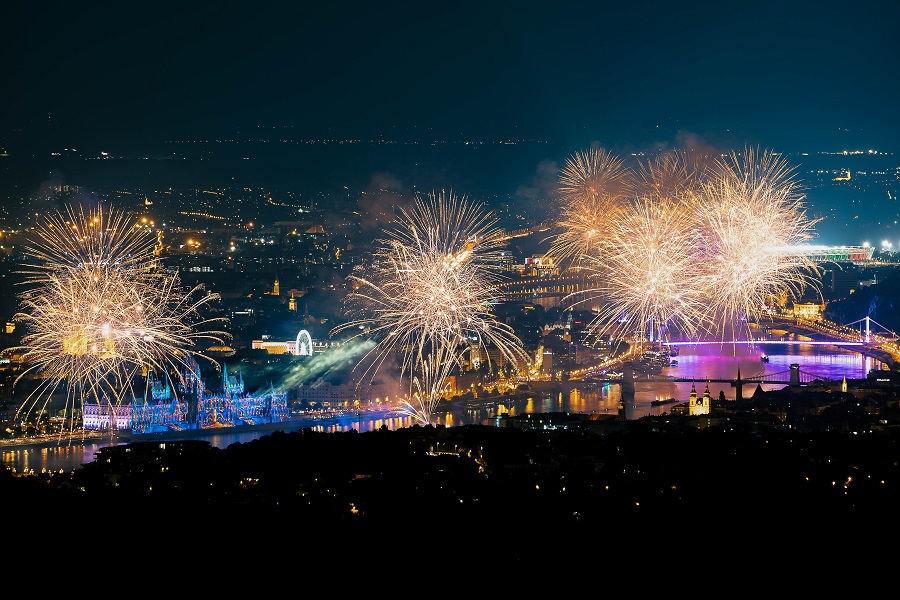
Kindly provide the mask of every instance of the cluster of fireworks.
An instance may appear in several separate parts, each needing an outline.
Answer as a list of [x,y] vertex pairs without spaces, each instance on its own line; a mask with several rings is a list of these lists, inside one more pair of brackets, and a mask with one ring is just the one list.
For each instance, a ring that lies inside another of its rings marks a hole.
[[488,349],[499,359],[517,364],[525,361],[526,357],[520,341],[511,327],[494,319],[489,305],[494,296],[490,288],[501,279],[499,254],[503,244],[502,231],[496,227],[497,218],[483,207],[451,192],[417,197],[413,207],[403,210],[385,239],[378,240],[378,248],[370,264],[362,267],[348,278],[352,288],[346,298],[346,311],[353,319],[332,329],[332,335],[349,335],[349,339],[375,339],[379,342],[368,352],[366,372],[374,374],[388,358],[397,357],[402,375],[409,378],[411,390],[401,412],[424,424],[430,423],[437,404],[446,393],[446,384],[450,375],[467,362],[474,367],[483,359],[489,366],[492,359]]
[[47,216],[26,248],[30,266],[26,268],[25,290],[19,294],[20,309],[14,318],[25,330],[20,351],[28,367],[17,379],[30,375],[40,382],[18,409],[17,415],[27,416],[33,411],[44,412],[56,393],[65,391],[65,412],[71,422],[84,402],[117,405],[135,395],[134,385],[152,371],[157,378],[164,378],[177,390],[173,377],[179,377],[194,358],[203,355],[196,347],[201,340],[220,344],[231,335],[205,328],[222,319],[204,317],[203,306],[218,298],[216,294],[204,292],[201,286],[183,290],[178,275],[165,270],[155,251],[156,236],[151,230],[129,225],[121,212],[70,208]]
[[[589,328],[595,335],[649,332],[651,339],[673,329],[688,337],[741,335],[766,310],[767,302],[776,295],[800,296],[806,288],[819,286],[817,265],[794,247],[811,239],[816,221],[806,218],[802,196],[789,168],[771,152],[748,151],[713,157],[687,151],[665,154],[630,169],[603,149],[592,149],[569,157],[559,177],[561,207],[549,254],[595,276],[591,299],[601,306]],[[118,404],[134,393],[133,385],[149,373],[179,378],[202,340],[219,345],[230,335],[208,329],[217,319],[204,319],[204,306],[218,297],[197,287],[182,290],[178,276],[164,269],[154,248],[154,232],[128,224],[122,213],[70,209],[48,216],[26,249],[32,260],[16,319],[27,330],[20,349],[29,368],[24,374],[39,375],[41,382],[18,411],[42,410],[60,387],[66,389],[66,409],[73,417],[80,401]],[[353,271],[345,308],[352,319],[333,328],[331,335],[366,341],[366,353],[356,366],[372,376],[392,357],[411,388],[401,411],[421,423],[429,423],[454,371],[496,361],[525,365],[528,357],[513,329],[492,316],[493,286],[503,280],[500,257],[506,240],[494,214],[460,196],[444,192],[417,197],[384,234],[370,263]]]
[[806,288],[819,289],[818,266],[795,248],[813,238],[815,221],[806,217],[802,195],[788,165],[771,152],[748,151],[715,157],[689,151],[665,153],[630,170],[603,149],[593,149],[570,156],[560,174],[561,215],[549,252],[592,274],[597,282],[590,299],[601,306],[589,329],[596,335],[626,332],[647,334],[651,340],[675,329],[685,337],[714,336],[723,340],[749,334],[749,324],[762,316],[773,296],[788,295],[798,299]]
[[[806,218],[801,194],[789,167],[771,152],[748,151],[715,157],[689,151],[666,153],[630,169],[607,151],[597,148],[571,156],[561,171],[559,181],[561,208],[549,253],[575,269],[584,269],[594,277],[595,286],[584,299],[600,306],[588,329],[597,337],[609,334],[647,337],[656,342],[673,330],[689,338],[750,335],[750,323],[761,317],[775,296],[799,298],[807,287],[819,288],[817,264],[795,248],[813,238],[815,221]],[[470,367],[488,346],[517,366],[527,362],[519,340],[509,326],[493,319],[490,313],[491,285],[501,280],[499,255],[504,239],[491,214],[455,195],[440,194],[418,199],[412,210],[404,211],[368,265],[353,273],[346,309],[354,319],[335,328],[332,333],[378,341],[370,351],[368,371],[376,371],[387,358],[398,355],[402,373],[410,379],[411,390],[405,413],[424,423],[430,422],[437,403],[445,395],[448,376],[470,356]]]

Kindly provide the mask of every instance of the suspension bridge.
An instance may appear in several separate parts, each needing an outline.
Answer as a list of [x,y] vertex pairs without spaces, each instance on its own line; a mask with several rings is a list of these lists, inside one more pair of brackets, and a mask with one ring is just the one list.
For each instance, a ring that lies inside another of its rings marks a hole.
[[[801,344],[847,346],[854,347],[875,346],[898,341],[898,335],[867,316],[852,323],[841,325],[823,320],[816,321],[803,319],[781,320],[771,320],[768,325],[761,324],[761,334],[758,338],[742,340],[669,340],[659,339],[658,343],[664,346],[690,346],[720,344],[760,345],[773,344]],[[801,335],[804,339],[788,338],[789,334]]]

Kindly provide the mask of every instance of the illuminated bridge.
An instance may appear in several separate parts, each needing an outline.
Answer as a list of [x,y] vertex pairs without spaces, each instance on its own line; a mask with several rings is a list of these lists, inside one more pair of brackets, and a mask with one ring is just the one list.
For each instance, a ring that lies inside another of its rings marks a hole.
[[558,298],[590,291],[596,289],[596,279],[586,274],[578,274],[553,277],[545,277],[535,276],[512,281],[495,284],[496,296],[497,301],[533,300],[539,298],[557,297]]
[[[739,369],[734,379],[717,379],[701,378],[705,382],[731,383],[734,387],[737,383],[762,384],[807,385],[816,381],[822,381],[826,378],[816,374],[800,370],[800,364],[792,364],[789,370],[749,377],[741,377]],[[622,377],[598,378],[586,378],[575,380],[570,380],[572,387],[576,387],[580,384],[593,383],[618,383],[633,387],[635,381],[644,382],[695,382],[701,380],[695,377],[655,376],[651,375],[643,376],[638,380],[634,380],[634,371],[625,368]]]
[[[597,285],[596,279],[588,274],[565,274],[560,276],[536,276],[495,284],[498,301],[528,300],[542,298],[560,298],[596,289]],[[840,246],[798,245],[790,248],[793,253],[805,256],[816,262],[866,262],[872,260],[875,248],[866,246]]]
[[[827,322],[813,323],[804,323],[790,328],[807,335],[811,333],[826,338],[822,339],[784,340],[740,340],[724,342],[720,340],[710,341],[666,342],[662,345],[677,346],[688,346],[706,344],[750,344],[754,345],[775,344],[798,344],[827,345],[851,347],[862,353],[875,358],[889,365],[894,365],[895,357],[891,351],[879,348],[884,344],[893,344],[898,338],[894,332],[887,330],[868,316],[846,326],[841,326]],[[827,378],[811,372],[801,371],[799,364],[791,364],[789,370],[742,378],[739,369],[734,379],[702,379],[709,382],[728,383],[737,388],[739,394],[743,385],[769,384],[795,386],[805,386],[816,381],[823,381]],[[695,382],[698,378],[682,378],[667,376],[655,377],[651,375],[635,380],[633,369],[626,363],[623,367],[623,375],[619,378],[588,378],[570,381],[571,387],[577,387],[579,383],[621,383],[623,395],[633,394],[636,381],[645,382]]]
[[[804,386],[817,381],[823,381],[828,379],[816,374],[800,370],[800,364],[791,364],[790,369],[773,373],[765,373],[761,375],[750,377],[742,377],[739,369],[734,379],[710,379],[704,378],[703,381],[707,382],[730,383],[734,388],[744,384],[779,384],[793,386]],[[695,382],[698,378],[649,377],[645,379],[642,377],[641,381]],[[627,377],[623,377],[623,383]]]
[[571,388],[578,388],[586,384],[597,383],[607,383],[620,384],[623,397],[633,397],[635,392],[635,386],[642,383],[677,382],[693,383],[700,381],[711,383],[727,383],[736,389],[736,397],[744,398],[742,390],[744,386],[755,386],[761,384],[783,385],[791,387],[803,387],[813,383],[826,381],[828,378],[809,372],[801,371],[799,364],[791,364],[789,370],[763,374],[751,377],[742,377],[739,368],[734,379],[706,379],[688,378],[643,376],[636,381],[632,370],[625,367],[622,378],[589,378],[559,382],[560,391],[571,391]]
[[[665,346],[689,346],[719,344],[723,343],[749,345],[784,344],[799,344],[859,347],[870,347],[898,341],[898,336],[894,333],[867,316],[857,321],[844,325],[840,325],[826,321],[785,321],[780,323],[773,321],[775,327],[784,328],[785,332],[803,335],[807,339],[785,339],[781,335],[778,340],[773,338],[741,340],[714,340],[666,341],[661,344]],[[808,338],[811,334],[816,338]]]

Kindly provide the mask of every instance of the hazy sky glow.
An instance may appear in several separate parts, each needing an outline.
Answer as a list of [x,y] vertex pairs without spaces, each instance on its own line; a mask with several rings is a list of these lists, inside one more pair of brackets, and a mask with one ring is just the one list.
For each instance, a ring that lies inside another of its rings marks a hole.
[[300,135],[329,131],[344,135],[405,135],[433,131],[437,136],[543,138],[580,148],[594,140],[609,147],[645,146],[687,131],[717,145],[758,144],[789,152],[822,146],[883,147],[898,140],[898,7],[892,3],[861,1],[856,3],[776,1],[733,3],[466,2],[409,10],[408,3],[160,2],[139,5],[117,2],[12,2],[5,3],[0,31],[3,92],[0,96],[0,145],[11,146],[15,131],[36,131],[50,121],[54,133],[74,144],[121,145],[151,137],[246,133],[257,125],[294,127]]

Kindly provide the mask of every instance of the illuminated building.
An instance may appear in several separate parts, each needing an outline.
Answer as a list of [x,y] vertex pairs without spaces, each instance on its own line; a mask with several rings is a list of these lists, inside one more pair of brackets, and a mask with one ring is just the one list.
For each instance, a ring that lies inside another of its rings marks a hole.
[[264,293],[268,295],[280,296],[281,292],[280,291],[280,283],[277,277],[275,278],[273,286],[272,291],[268,291]]
[[795,247],[797,254],[804,255],[816,261],[823,262],[829,261],[838,262],[870,261],[873,257],[875,248],[866,246],[826,246],[803,245]]
[[694,384],[692,383],[688,408],[688,414],[692,416],[710,414],[710,394],[709,385],[708,382],[702,397],[699,398]]
[[107,430],[111,429],[122,430],[131,430],[132,410],[131,405],[113,405],[109,403],[99,404],[85,403],[83,409],[83,428],[87,430]]
[[252,349],[264,349],[270,354],[290,354],[296,356],[312,356],[315,351],[314,345],[308,330],[300,330],[294,340],[280,341],[276,341],[265,339],[252,341]]
[[148,382],[149,398],[133,398],[130,404],[98,403],[85,402],[83,408],[83,429],[88,430],[129,430],[134,433],[192,430],[283,422],[290,419],[285,388],[272,386],[267,390],[251,394],[245,392],[242,373],[229,373],[227,367],[223,366],[222,389],[216,393],[208,393],[205,385],[200,376],[199,367],[194,361],[192,369],[186,369],[179,387],[181,393],[175,394],[167,379],[157,379],[150,373]]
[[297,393],[300,403],[306,403],[317,408],[332,409],[346,408],[357,403],[364,406],[382,403],[386,406],[390,405],[390,393],[396,394],[397,386],[395,382],[386,383],[370,382],[361,385],[352,380],[336,384],[319,377],[315,382],[300,384]]
[[520,276],[541,277],[559,277],[559,267],[555,262],[553,258],[545,255],[533,255],[525,260],[524,265],[517,265],[515,269],[519,272]]
[[793,306],[793,314],[795,318],[808,320],[812,321],[816,321],[820,320],[824,305],[811,302],[805,303],[795,303]]

